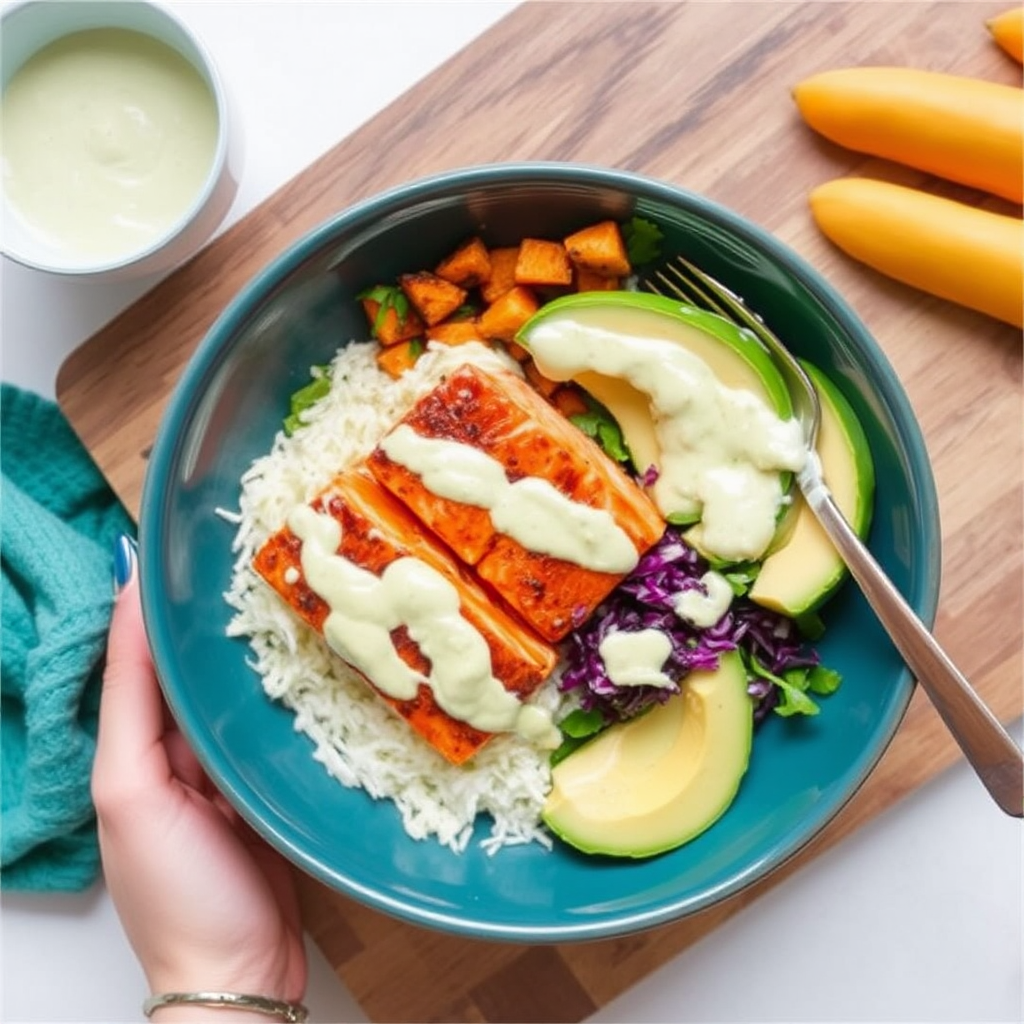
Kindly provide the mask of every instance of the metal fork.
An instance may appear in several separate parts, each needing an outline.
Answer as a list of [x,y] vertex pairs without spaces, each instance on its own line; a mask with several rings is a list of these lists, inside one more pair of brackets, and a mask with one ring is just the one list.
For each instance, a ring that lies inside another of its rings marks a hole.
[[1024,817],[1024,756],[1019,748],[892,583],[836,505],[824,481],[815,448],[821,413],[817,392],[798,361],[768,327],[738,296],[681,256],[641,283],[651,291],[709,309],[750,330],[772,355],[791,392],[795,413],[803,429],[810,456],[796,478],[806,503],[818,519],[905,662],[931,700],[966,757],[999,807],[1010,816]]

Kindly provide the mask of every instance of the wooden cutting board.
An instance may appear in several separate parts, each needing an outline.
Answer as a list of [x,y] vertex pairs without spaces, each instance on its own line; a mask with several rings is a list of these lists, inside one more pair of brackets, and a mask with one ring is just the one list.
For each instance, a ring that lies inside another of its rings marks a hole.
[[[862,317],[894,365],[919,418],[935,469],[943,528],[943,585],[936,634],[1005,722],[1021,714],[1022,578],[1021,338],[1018,331],[898,285],[853,263],[823,240],[807,214],[808,189],[829,178],[861,172],[922,186],[973,203],[1019,213],[990,198],[841,150],[815,136],[800,123],[788,91],[792,83],[820,69],[858,64],[908,65],[1020,84],[1021,70],[991,42],[983,22],[1008,4],[997,3],[776,3],[532,3],[522,6],[302,173],[73,353],[60,371],[56,389],[60,405],[130,510],[137,512],[146,458],[168,393],[205,329],[246,280],[297,237],[349,203],[400,182],[451,167],[508,160],[570,160],[645,172],[723,202],[776,234],[827,275]],[[441,935],[393,920],[303,879],[306,926],[370,1018],[377,1021],[579,1021],[957,759],[958,751],[920,693],[879,769],[822,836],[774,876],[699,916],[642,935],[564,947],[520,947]]]

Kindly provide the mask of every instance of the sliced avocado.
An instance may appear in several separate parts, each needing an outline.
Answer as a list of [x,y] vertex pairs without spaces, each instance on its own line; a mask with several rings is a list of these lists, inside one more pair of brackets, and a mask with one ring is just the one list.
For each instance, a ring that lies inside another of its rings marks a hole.
[[542,812],[547,826],[566,842],[584,852],[637,858],[655,855],[688,842],[711,826],[732,803],[748,764],[752,741],[753,705],[748,693],[745,671],[738,651],[722,654],[717,670],[691,673],[685,680],[681,694],[628,722],[614,725],[567,757],[552,770],[553,785]]
[[[791,523],[782,543],[765,561],[748,595],[755,603],[793,617],[800,616],[819,607],[845,578],[847,569],[820,524],[798,492],[793,495],[793,512],[785,518]],[[821,398],[822,418],[816,449],[822,466],[824,479],[843,514],[861,537],[866,537],[872,517],[875,480],[873,462],[865,433],[850,404],[832,381],[818,368],[802,362]]]
[[[545,304],[521,329],[516,339],[529,350],[531,329],[560,317],[608,330],[635,333],[680,344],[707,363],[722,385],[753,392],[784,420],[793,414],[789,392],[773,361],[755,337],[724,318],[659,295],[624,291],[585,293],[566,296]],[[575,376],[575,381],[603,405],[618,422],[638,474],[659,463],[659,449],[647,396],[622,379],[588,371]],[[551,379],[559,379],[559,372],[534,355],[539,370]]]

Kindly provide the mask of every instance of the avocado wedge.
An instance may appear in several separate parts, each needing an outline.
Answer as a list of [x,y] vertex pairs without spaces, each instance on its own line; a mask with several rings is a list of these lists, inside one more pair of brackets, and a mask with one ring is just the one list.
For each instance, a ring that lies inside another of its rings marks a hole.
[[647,857],[681,846],[709,828],[732,803],[748,766],[753,730],[753,704],[747,693],[746,675],[738,651],[723,654],[715,671],[694,672],[685,679],[681,693],[631,721],[612,726],[559,763],[552,771],[553,785],[542,812],[543,820],[556,835],[582,852],[636,858]]
[[[517,339],[531,354],[540,372],[552,380],[574,380],[605,408],[618,423],[637,474],[649,480],[648,491],[667,521],[683,525],[703,520],[718,556],[738,559],[760,557],[773,537],[781,500],[803,455],[789,393],[779,370],[757,339],[729,320],[664,296],[626,291],[575,294],[548,303],[520,329]],[[722,516],[726,507],[748,509],[748,514]]]
[[[748,595],[755,603],[796,618],[816,609],[827,600],[846,576],[847,570],[824,530],[799,493],[794,492],[792,508],[780,530],[781,542],[765,560]],[[866,537],[870,527],[874,501],[875,473],[866,435],[850,404],[834,383],[819,369],[802,360],[802,365],[812,380],[821,401],[822,419],[816,448],[822,467],[824,479],[841,511],[861,538]]]
[[[752,391],[784,419],[792,415],[792,403],[784,382],[769,356],[754,336],[722,317],[656,294],[623,291],[572,294],[548,303],[522,327],[516,339],[532,353],[540,371],[551,379],[568,379],[531,347],[531,336],[539,325],[565,320],[612,331],[639,333],[681,345],[706,362],[725,386]],[[642,474],[650,467],[659,465],[659,450],[648,397],[623,379],[587,370],[571,377],[608,410],[620,426],[637,471]]]

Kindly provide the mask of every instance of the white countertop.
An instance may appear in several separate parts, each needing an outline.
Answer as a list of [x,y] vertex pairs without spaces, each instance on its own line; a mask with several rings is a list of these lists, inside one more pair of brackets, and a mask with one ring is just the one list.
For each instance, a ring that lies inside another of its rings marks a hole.
[[[946,773],[803,870],[592,1018],[596,1021],[1022,1021],[1022,989],[1022,832],[1020,823],[1002,815],[962,764]],[[243,179],[229,224],[513,8],[510,2],[232,3],[169,3],[204,36],[238,102],[247,146]],[[0,1019],[7,1022],[140,1022],[145,985],[102,884],[79,896],[1,895]],[[3,261],[2,378],[52,397],[57,369],[68,353],[155,282],[91,286],[47,278]],[[312,974],[308,1002],[317,1023],[367,1020],[311,942]]]

